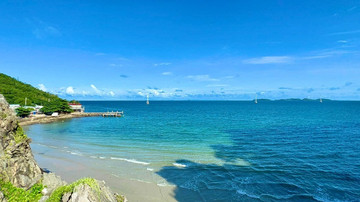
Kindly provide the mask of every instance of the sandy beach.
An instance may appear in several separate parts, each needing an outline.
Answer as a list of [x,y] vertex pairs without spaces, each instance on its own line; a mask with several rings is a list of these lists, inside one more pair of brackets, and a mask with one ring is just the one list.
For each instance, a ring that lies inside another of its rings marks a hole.
[[59,156],[53,151],[51,150],[47,153],[34,153],[35,158],[41,168],[48,170],[57,174],[64,180],[70,183],[84,177],[93,177],[99,180],[104,180],[109,187],[116,192],[125,195],[129,201],[149,201],[157,202],[168,201],[166,202],[176,201],[173,195],[175,186],[159,186],[153,183],[144,182],[133,179],[126,178],[109,173],[101,169],[102,161],[101,159],[91,159],[69,154],[62,154]]
[[75,113],[65,114],[61,114],[57,116],[53,116],[41,115],[32,116],[25,118],[19,118],[19,124],[22,126],[30,125],[34,124],[53,123],[51,122],[61,121],[67,119],[75,118],[88,117],[99,116],[102,114],[100,113],[83,113],[73,112]]

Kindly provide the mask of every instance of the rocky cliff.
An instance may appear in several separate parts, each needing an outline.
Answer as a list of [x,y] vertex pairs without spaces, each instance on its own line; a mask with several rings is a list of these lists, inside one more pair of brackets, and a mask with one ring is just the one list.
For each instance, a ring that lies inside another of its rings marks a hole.
[[[0,201],[16,201],[23,200],[30,201],[36,199],[42,201],[69,201],[73,202],[78,201],[108,201],[112,202],[119,201],[127,201],[123,196],[112,193],[110,189],[102,182],[89,178],[82,179],[68,185],[59,177],[52,173],[47,173],[43,172],[34,159],[30,146],[31,140],[25,135],[23,130],[19,125],[16,117],[13,111],[9,109],[9,106],[4,97],[0,93]],[[34,197],[29,199],[26,197]]]

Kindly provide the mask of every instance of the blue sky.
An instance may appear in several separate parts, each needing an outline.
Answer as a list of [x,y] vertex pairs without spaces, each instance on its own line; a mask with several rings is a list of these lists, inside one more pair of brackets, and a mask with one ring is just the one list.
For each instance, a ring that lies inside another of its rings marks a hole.
[[360,100],[360,4],[359,0],[325,1],[321,0],[225,1],[105,1],[0,1],[0,72],[4,73],[44,90],[55,93],[64,98],[86,100],[132,100],[144,99],[149,94],[151,99],[182,100],[201,99],[220,100],[238,100],[253,99],[257,93],[259,98],[279,99],[284,98],[327,98],[345,100]]

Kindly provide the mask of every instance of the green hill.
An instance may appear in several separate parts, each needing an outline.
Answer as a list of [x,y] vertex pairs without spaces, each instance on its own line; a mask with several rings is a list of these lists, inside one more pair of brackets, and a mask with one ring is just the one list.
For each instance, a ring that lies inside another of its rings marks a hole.
[[45,92],[34,87],[28,84],[26,84],[4,74],[0,73],[0,92],[6,99],[9,104],[16,104],[25,105],[25,98],[26,100],[26,105],[30,106],[39,105],[43,105],[46,110],[61,112],[69,112],[71,111],[68,105],[66,100],[62,99],[55,95],[50,93]]

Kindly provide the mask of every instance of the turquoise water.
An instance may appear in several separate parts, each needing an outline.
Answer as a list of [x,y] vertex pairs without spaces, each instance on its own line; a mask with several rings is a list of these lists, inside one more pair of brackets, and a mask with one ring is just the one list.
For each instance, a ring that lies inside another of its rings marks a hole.
[[301,201],[360,201],[360,102],[313,102],[285,101],[263,102],[256,105],[252,102],[218,101],[155,101],[147,105],[143,102],[109,101],[83,101],[87,111],[91,112],[124,110],[125,116],[121,118],[109,118],[95,117],[75,119],[63,122],[31,126],[27,128],[27,133],[33,140],[32,146],[34,153],[45,152],[50,149],[54,149],[60,153],[66,153],[84,158],[95,159],[102,162],[104,172],[108,172],[114,175],[156,184],[158,186],[175,186],[175,198],[179,201],[251,201],[256,200],[271,201],[278,200]]

